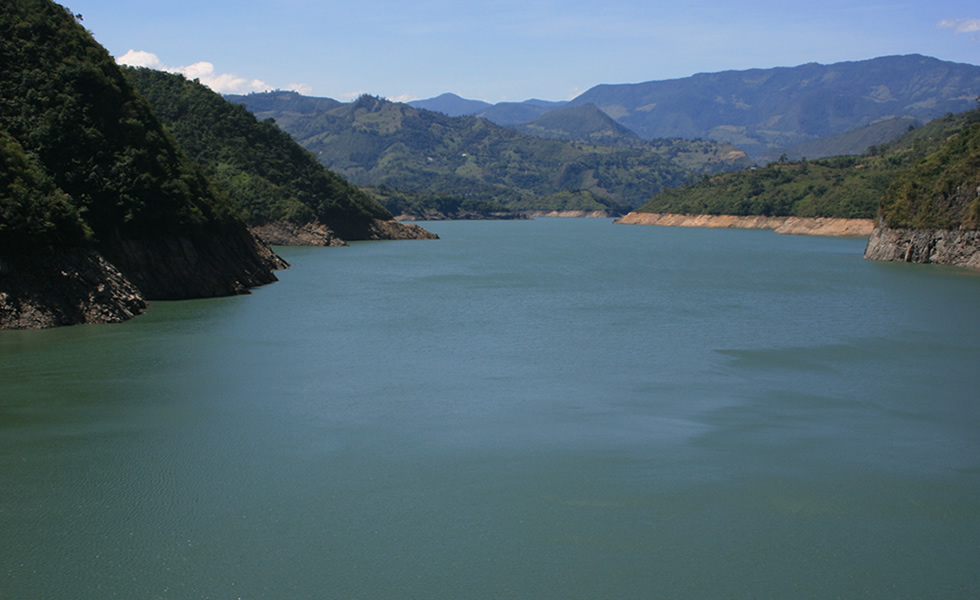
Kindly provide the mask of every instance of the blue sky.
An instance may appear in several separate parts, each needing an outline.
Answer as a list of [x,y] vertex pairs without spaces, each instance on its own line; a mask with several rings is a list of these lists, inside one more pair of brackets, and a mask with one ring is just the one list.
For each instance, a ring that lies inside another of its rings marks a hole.
[[567,100],[599,83],[629,83],[685,77],[700,72],[859,60],[885,55],[918,53],[950,61],[980,64],[980,4],[974,0],[917,0],[905,2],[847,0],[732,2],[728,0],[605,0],[601,2],[542,0],[415,0],[279,0],[63,0],[112,55],[127,62],[180,71],[224,93],[285,89],[347,101],[364,92],[402,101],[432,97],[444,92],[493,102],[529,99]]

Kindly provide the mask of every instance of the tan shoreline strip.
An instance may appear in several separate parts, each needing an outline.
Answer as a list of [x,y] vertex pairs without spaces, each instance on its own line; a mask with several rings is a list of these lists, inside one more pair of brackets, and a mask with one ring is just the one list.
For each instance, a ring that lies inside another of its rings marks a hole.
[[781,217],[718,215],[687,215],[663,213],[650,213],[632,212],[613,222],[617,224],[630,224],[684,227],[761,229],[769,229],[781,234],[811,235],[847,237],[868,237],[874,227],[874,220],[868,219]]

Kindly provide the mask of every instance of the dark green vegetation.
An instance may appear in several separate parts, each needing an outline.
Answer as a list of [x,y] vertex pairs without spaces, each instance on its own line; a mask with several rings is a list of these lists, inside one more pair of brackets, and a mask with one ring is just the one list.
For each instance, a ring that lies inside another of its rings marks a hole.
[[929,153],[911,168],[903,171],[896,176],[882,198],[881,216],[890,228],[980,229],[980,108],[965,115],[965,123],[960,131],[948,137],[938,149]]
[[[6,0],[0,7],[0,154],[4,168],[0,180],[0,306],[0,317],[30,313],[48,297],[37,286],[57,288],[89,267],[106,273],[106,260],[149,298],[184,298],[239,293],[248,287],[273,281],[274,256],[250,235],[233,201],[215,189],[205,175],[176,144],[112,59],[67,9],[48,0]],[[97,277],[75,289],[91,284],[90,295],[73,299],[82,305],[103,292]],[[61,260],[73,263],[71,268],[57,268]]]
[[18,141],[0,129],[0,251],[10,251],[18,249],[31,249],[51,245],[81,245],[89,240],[91,233],[70,197],[58,188],[51,177],[24,150]]
[[[950,218],[940,219],[916,207],[929,203],[924,199],[941,194],[949,195],[954,187],[977,177],[977,157],[969,157],[970,139],[968,133],[976,129],[977,110],[941,118],[914,130],[892,143],[872,148],[866,154],[797,161],[782,160],[761,168],[713,176],[687,188],[669,190],[658,195],[640,208],[640,212],[858,218],[872,218],[877,215],[882,196],[889,191],[883,205],[883,215],[890,226],[926,227],[928,223],[961,223],[944,210],[940,212]],[[943,148],[948,141],[961,140],[954,148]],[[953,212],[967,214],[971,209],[959,207]]]
[[[71,200],[73,208],[80,212],[100,243],[110,243],[116,237],[139,237],[164,231],[203,233],[241,225],[236,212],[228,199],[215,194],[201,172],[176,146],[157,121],[147,103],[138,97],[108,54],[84,30],[63,7],[41,0],[13,0],[5,2],[0,23],[0,123],[36,163]],[[50,235],[60,235],[61,227],[53,228]]]
[[314,157],[270,121],[260,122],[243,106],[229,102],[200,83],[189,81],[182,76],[143,68],[126,70],[138,92],[151,103],[158,117],[190,156],[205,169],[206,174],[243,209],[249,225],[261,225],[281,219],[302,225],[316,219],[347,240],[367,239],[369,227],[375,219],[387,220],[392,218],[390,213],[370,196],[318,163]]
[[[489,210],[606,210],[618,213],[636,206],[661,189],[677,186],[690,178],[690,172],[716,172],[746,165],[747,159],[733,147],[707,142],[668,141],[624,147],[609,147],[535,137],[473,117],[451,117],[365,95],[352,103],[342,104],[327,100],[306,99],[292,92],[275,92],[227,97],[246,106],[261,119],[271,118],[318,158],[320,162],[355,183],[390,190],[380,198],[391,198],[390,189],[430,206],[446,197],[481,203]],[[396,213],[404,204],[387,204]]]

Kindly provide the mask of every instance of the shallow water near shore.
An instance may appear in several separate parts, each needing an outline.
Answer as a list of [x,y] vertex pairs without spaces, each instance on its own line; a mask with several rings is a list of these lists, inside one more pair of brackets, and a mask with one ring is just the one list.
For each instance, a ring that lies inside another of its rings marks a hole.
[[0,598],[971,598],[980,590],[980,275],[960,269],[863,261],[864,240],[784,236],[767,232],[611,225],[607,219],[539,219],[531,221],[425,223],[441,240],[356,243],[347,248],[280,248],[293,267],[248,297],[152,304],[147,314],[125,324],[0,334]]

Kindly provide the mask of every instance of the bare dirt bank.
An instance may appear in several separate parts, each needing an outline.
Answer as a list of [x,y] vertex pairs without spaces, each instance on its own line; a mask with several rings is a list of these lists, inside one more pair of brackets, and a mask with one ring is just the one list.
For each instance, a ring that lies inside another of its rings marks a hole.
[[663,213],[650,213],[632,212],[613,222],[617,224],[629,224],[683,227],[760,229],[767,229],[782,234],[852,237],[868,237],[874,228],[874,221],[870,219],[863,219],[783,217],[717,215],[687,215]]

